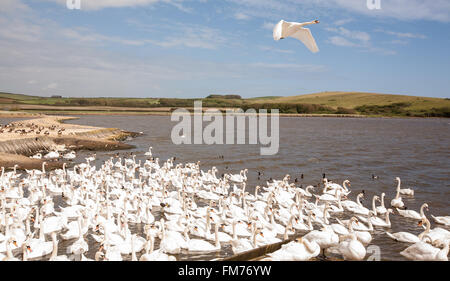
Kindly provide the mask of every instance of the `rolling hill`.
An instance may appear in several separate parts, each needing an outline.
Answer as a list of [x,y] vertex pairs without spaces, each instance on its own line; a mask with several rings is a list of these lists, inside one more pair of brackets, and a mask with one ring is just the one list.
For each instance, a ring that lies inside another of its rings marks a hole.
[[[303,95],[279,97],[273,96],[242,99],[234,99],[229,97],[213,96],[202,99],[204,107],[231,108],[279,109],[281,113],[305,114],[360,114],[374,116],[405,116],[428,117],[450,117],[450,99],[387,94],[356,92],[322,92]],[[93,110],[104,111],[112,111],[111,107],[125,111],[136,111],[137,107],[141,111],[155,111],[155,108],[163,108],[192,107],[194,101],[199,99],[163,98],[112,98],[104,97],[82,98],[55,98],[6,93],[0,93],[0,106],[11,110],[58,111],[70,111],[72,107],[85,108],[87,112]]]

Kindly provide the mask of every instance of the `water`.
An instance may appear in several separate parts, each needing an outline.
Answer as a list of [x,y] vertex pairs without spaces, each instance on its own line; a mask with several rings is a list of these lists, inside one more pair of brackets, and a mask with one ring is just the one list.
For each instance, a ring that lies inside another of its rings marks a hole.
[[[215,165],[219,170],[219,176],[223,173],[236,173],[245,168],[249,169],[247,190],[253,193],[255,185],[264,185],[269,178],[281,179],[287,174],[291,175],[292,182],[296,177],[299,185],[315,185],[321,181],[323,172],[330,179],[341,184],[343,180],[349,179],[351,183],[349,199],[354,200],[359,192],[364,190],[366,194],[362,205],[370,208],[373,195],[386,192],[385,204],[387,208],[396,192],[395,176],[401,177],[403,189],[409,187],[415,190],[415,197],[402,196],[405,204],[408,208],[417,211],[424,202],[428,203],[430,210],[427,216],[431,220],[430,213],[436,216],[450,215],[450,173],[450,124],[447,119],[396,119],[372,118],[280,118],[280,148],[278,154],[271,156],[259,156],[260,145],[173,145],[170,136],[171,131],[176,122],[171,122],[169,116],[80,116],[80,119],[67,121],[69,123],[105,127],[114,127],[126,130],[145,133],[126,142],[137,147],[126,151],[104,152],[97,152],[97,165],[101,165],[102,161],[118,153],[124,157],[132,152],[138,155],[137,159],[145,160],[144,152],[152,145],[154,157],[159,157],[161,163],[170,157],[176,157],[175,163],[201,161],[201,168],[206,171]],[[371,244],[381,247],[381,260],[405,260],[399,253],[409,245],[393,241],[384,234],[385,229],[376,228]],[[424,230],[417,226],[417,221],[405,218],[395,213],[390,216],[392,224],[391,232],[405,231],[418,234]],[[176,257],[181,260],[210,259],[232,255],[231,247],[227,244],[220,253],[201,255],[182,254]],[[98,248],[98,244],[90,244],[90,250],[87,256],[92,258]],[[83,161],[89,152],[78,152],[79,161]],[[142,233],[141,226],[131,226],[132,232]],[[342,218],[349,218],[351,214],[343,214]],[[377,175],[378,179],[372,180],[372,174]],[[431,221],[432,227],[441,226]],[[258,180],[258,172],[263,174]],[[157,249],[159,241],[154,245]],[[302,173],[304,178],[300,179]]]

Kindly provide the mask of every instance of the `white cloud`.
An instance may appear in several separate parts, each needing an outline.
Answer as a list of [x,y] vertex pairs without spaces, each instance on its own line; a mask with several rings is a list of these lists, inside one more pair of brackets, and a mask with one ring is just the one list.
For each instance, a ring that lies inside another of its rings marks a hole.
[[259,63],[254,63],[250,64],[250,66],[260,68],[265,68],[286,69],[291,69],[303,72],[311,72],[309,73],[318,72],[322,72],[326,71],[326,67],[322,65],[297,64],[287,63],[271,63],[257,62]]
[[295,52],[291,50],[289,50],[279,49],[268,46],[260,46],[259,48],[263,51],[275,52],[282,53],[291,54]]
[[[160,3],[171,5],[177,8],[182,11],[187,12],[193,11],[189,8],[184,6],[183,3],[187,0],[79,0],[81,4],[81,10],[99,10],[107,8],[115,8],[136,7],[147,6],[155,4]],[[66,0],[46,0],[44,1],[53,2],[65,6],[66,6]]]
[[276,24],[274,23],[268,22],[264,22],[262,26],[262,28],[273,31],[274,28]]
[[128,24],[148,33],[153,38],[157,37],[159,40],[151,39],[142,39],[137,41],[136,43],[151,44],[163,47],[184,47],[208,49],[217,49],[218,47],[232,45],[231,40],[235,35],[210,27],[197,24],[191,24],[179,22],[163,22],[151,25],[134,20],[128,20]]
[[339,26],[344,25],[346,24],[355,21],[351,18],[347,18],[345,19],[341,19],[334,22],[334,25]]
[[[351,46],[362,45],[366,44],[370,41],[371,37],[367,32],[350,30],[343,27],[333,28],[335,27],[327,27],[329,28],[324,28],[328,31],[340,34],[340,35],[344,37],[339,37],[341,38],[346,37],[347,39],[351,39],[356,41],[356,43],[352,43]],[[337,42],[344,42],[340,39],[338,40],[337,41],[335,37],[334,41]],[[350,46],[350,44],[344,43],[348,46]],[[349,43],[351,41],[345,40]]]
[[398,32],[387,30],[379,29],[374,30],[377,32],[382,32],[386,34],[392,35],[401,38],[420,39],[426,39],[427,37],[425,35],[416,33],[404,32]]
[[381,10],[368,10],[365,0],[334,0],[328,2],[336,4],[342,8],[354,12],[370,16],[381,17],[387,17],[399,20],[424,20],[448,22],[450,21],[450,1],[446,0],[397,0],[381,1]]
[[249,18],[251,17],[246,14],[241,12],[237,12],[236,14],[235,12],[234,18],[240,20],[246,20],[251,19]]
[[46,89],[49,89],[54,90],[58,88],[58,83],[54,82],[51,83],[46,86]]
[[29,11],[29,10],[28,6],[22,3],[21,1],[17,0],[2,0],[0,6],[0,12],[6,12],[21,11],[19,12]]
[[343,37],[339,36],[333,36],[329,38],[329,42],[334,45],[338,46],[353,47],[358,46],[360,45],[351,42]]
[[379,47],[373,45],[371,41],[371,36],[367,32],[351,30],[341,27],[336,28],[334,27],[328,27],[324,29],[330,32],[336,33],[339,35],[330,36],[327,42],[334,45],[342,47],[353,47],[358,49],[363,52],[370,52],[379,53],[385,55],[393,55],[397,53],[392,50]]
[[348,11],[352,13],[361,14],[372,17],[386,18],[390,18],[398,20],[422,20],[450,22],[450,1],[446,0],[381,0],[381,10],[368,10],[366,0],[290,0],[286,1],[274,0],[227,0],[242,8],[246,7],[246,12],[256,17],[263,18],[270,18],[291,16],[298,18],[313,17],[315,18],[324,15],[334,15],[339,14],[340,10]]

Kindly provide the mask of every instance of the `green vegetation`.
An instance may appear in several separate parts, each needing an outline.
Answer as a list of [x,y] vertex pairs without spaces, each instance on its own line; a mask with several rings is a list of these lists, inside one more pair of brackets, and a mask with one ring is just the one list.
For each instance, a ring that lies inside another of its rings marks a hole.
[[216,98],[223,99],[241,99],[243,98],[239,95],[222,95],[212,94],[214,95],[210,95],[205,98],[214,98],[218,99]]
[[[411,96],[368,93],[352,92],[325,92],[298,96],[280,97],[273,96],[243,99],[238,95],[211,95],[202,99],[156,98],[75,98],[42,97],[7,93],[0,93],[0,106],[6,107],[12,110],[19,110],[21,105],[36,106],[32,108],[23,108],[24,110],[45,111],[59,110],[63,111],[80,110],[80,108],[67,108],[71,107],[81,107],[90,106],[89,111],[115,111],[109,107],[120,108],[127,108],[131,111],[142,111],[153,111],[162,110],[171,111],[179,107],[190,108],[194,106],[194,101],[201,100],[204,108],[220,108],[222,111],[227,108],[241,108],[245,110],[251,108],[258,109],[279,109],[279,113],[294,114],[358,114],[374,116],[401,116],[424,117],[450,117],[450,99],[421,97]],[[47,106],[45,109],[39,106]]]

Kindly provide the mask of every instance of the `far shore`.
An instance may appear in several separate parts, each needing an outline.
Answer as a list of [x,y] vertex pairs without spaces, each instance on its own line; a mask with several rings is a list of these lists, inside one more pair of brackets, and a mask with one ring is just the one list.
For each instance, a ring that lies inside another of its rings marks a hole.
[[64,151],[66,153],[72,150],[92,150],[90,151],[129,149],[134,146],[120,142],[126,137],[139,135],[135,133],[121,130],[117,128],[107,128],[69,124],[63,122],[67,120],[73,119],[78,117],[37,115],[24,113],[10,114],[4,114],[4,112],[0,112],[0,118],[31,118],[26,120],[20,120],[12,122],[7,126],[4,123],[0,133],[0,167],[4,167],[7,169],[13,169],[17,163],[16,169],[41,169],[43,161],[48,162],[50,168],[61,168],[64,161],[52,161],[44,158],[38,159],[33,159],[29,157],[37,153],[44,155],[50,151]]
[[[157,111],[128,111],[124,109],[119,111],[101,111],[89,110],[79,111],[65,110],[39,111],[39,113],[32,111],[22,111],[18,112],[0,111],[0,118],[25,118],[29,117],[33,118],[37,118],[48,115],[63,116],[74,116],[72,115],[80,116],[84,115],[89,116],[96,116],[94,115],[103,116],[171,116],[173,112],[168,110],[164,111],[163,110]],[[390,116],[372,115],[350,114],[318,114],[280,113],[278,117],[285,118],[325,117],[330,118],[370,118],[393,119],[448,119],[445,117],[429,117],[407,116]],[[216,115],[217,113],[202,112],[206,115]],[[211,108],[203,108],[206,110]],[[191,112],[192,116],[195,113]]]

